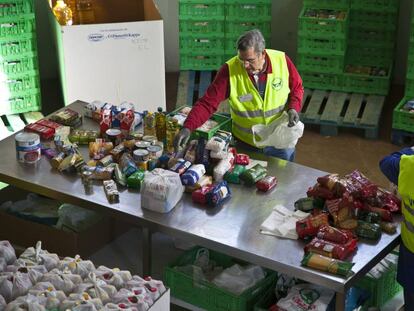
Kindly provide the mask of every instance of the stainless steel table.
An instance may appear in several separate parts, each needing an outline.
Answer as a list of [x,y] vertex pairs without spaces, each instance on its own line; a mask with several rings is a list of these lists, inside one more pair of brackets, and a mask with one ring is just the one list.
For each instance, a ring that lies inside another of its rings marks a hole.
[[[98,182],[94,187],[94,195],[85,195],[80,178],[73,174],[62,174],[52,170],[48,160],[44,157],[34,166],[23,165],[16,161],[14,135],[0,142],[0,180],[23,189],[41,194],[52,198],[84,207],[98,209],[111,213],[143,228],[144,238],[143,269],[149,272],[151,260],[151,231],[157,231],[181,238],[246,261],[317,284],[333,289],[337,292],[336,309],[343,310],[346,290],[396,246],[399,241],[399,232],[393,235],[383,234],[381,239],[375,244],[359,242],[358,251],[351,260],[355,263],[353,270],[354,274],[346,279],[300,266],[303,255],[304,242],[277,238],[260,234],[258,229],[276,204],[281,204],[291,209],[295,200],[306,195],[306,190],[316,182],[316,178],[325,174],[325,172],[282,160],[270,159],[268,165],[269,173],[277,177],[279,181],[277,188],[269,194],[258,193],[255,189],[237,185],[231,185],[232,197],[223,207],[215,209],[207,209],[193,204],[189,195],[185,194],[179,204],[169,214],[161,214],[141,209],[139,192],[131,191],[127,189],[121,190],[120,204],[109,204],[102,187]],[[84,119],[83,127],[88,129],[97,128],[97,124],[92,120]],[[69,108],[82,112],[83,103],[79,101],[70,105]],[[87,153],[85,148],[81,152]]]

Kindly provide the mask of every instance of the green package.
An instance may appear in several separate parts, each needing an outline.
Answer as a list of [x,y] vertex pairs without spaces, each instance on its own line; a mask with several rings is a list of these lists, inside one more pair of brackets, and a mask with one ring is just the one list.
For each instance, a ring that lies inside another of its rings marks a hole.
[[298,210],[305,212],[309,212],[313,210],[315,206],[314,205],[314,199],[310,197],[305,197],[307,198],[302,198],[298,200],[294,203],[295,209]]
[[120,170],[120,166],[117,164],[115,164],[114,169],[114,171],[115,181],[122,186],[126,186],[127,184],[127,180],[125,174],[123,174],[121,168]]
[[375,223],[370,223],[363,221],[359,220],[358,222],[358,226],[356,229],[356,233],[358,237],[366,238],[372,240],[376,240],[380,238],[381,236],[381,226]]
[[127,178],[127,186],[130,188],[136,189],[140,190],[142,184],[144,180],[145,175],[145,171],[138,169],[138,170]]
[[301,262],[302,265],[308,267],[346,277],[349,275],[354,264],[354,263],[344,261],[328,257],[314,253],[310,252],[305,255]]
[[246,170],[245,166],[241,165],[235,165],[232,171],[228,171],[224,176],[224,178],[227,182],[237,184],[241,183],[240,182],[240,175]]
[[258,181],[263,178],[267,175],[267,171],[264,167],[259,164],[256,164],[256,165],[249,169],[245,171],[240,175],[240,179],[247,185],[251,186],[255,184]]
[[73,132],[72,130],[68,136],[69,141],[72,143],[79,143],[80,133],[78,130],[73,130]]

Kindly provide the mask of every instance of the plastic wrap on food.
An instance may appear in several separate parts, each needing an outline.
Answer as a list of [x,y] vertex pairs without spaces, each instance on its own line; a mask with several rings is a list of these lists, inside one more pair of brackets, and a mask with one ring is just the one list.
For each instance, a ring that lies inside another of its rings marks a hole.
[[319,184],[318,183],[311,187],[307,190],[307,195],[308,197],[321,198],[327,200],[336,198],[333,192],[328,189],[323,187]]
[[170,171],[177,173],[180,175],[181,175],[187,171],[190,167],[192,165],[191,162],[187,161],[183,159],[179,159],[170,169]]
[[67,295],[74,291],[75,286],[81,283],[83,279],[79,275],[73,274],[67,270],[63,271],[63,272],[57,269],[54,269],[49,272],[43,275],[41,282],[50,282],[54,286],[56,290],[61,290]]
[[80,256],[77,254],[74,258],[68,257],[63,258],[65,259],[60,260],[57,267],[60,271],[64,271],[65,269],[69,270],[72,274],[76,274],[80,275],[83,279],[87,277],[90,271],[94,271],[95,267],[92,261],[88,260],[82,260]]
[[188,186],[192,186],[196,184],[200,178],[204,175],[206,171],[204,165],[202,164],[194,164],[183,174],[181,176],[181,181],[183,185]]
[[234,157],[232,153],[227,153],[226,157],[224,159],[220,160],[218,164],[214,167],[213,173],[214,179],[216,182],[220,182],[223,180],[224,176],[228,170],[229,171],[232,168],[234,160]]
[[310,216],[302,220],[296,222],[296,231],[299,237],[303,239],[315,236],[322,225],[327,225],[329,224],[328,220],[328,216],[325,212],[315,216],[310,215]]
[[225,150],[226,146],[227,146],[226,142],[223,138],[214,136],[211,139],[210,138],[206,144],[205,148],[213,152],[219,152]]
[[145,177],[145,171],[139,169],[134,173],[130,175],[127,179],[127,184],[128,188],[136,189],[140,190]]
[[118,290],[123,287],[125,286],[126,282],[127,282],[132,279],[132,276],[130,272],[125,270],[121,270],[117,268],[111,269],[107,267],[103,266],[99,266],[95,271],[96,277],[99,279],[104,280],[107,284],[115,286]]
[[213,185],[213,187],[210,191],[206,193],[206,196],[207,204],[212,207],[220,206],[221,205],[227,200],[231,197],[231,192],[226,181],[223,181],[215,185]]
[[317,235],[318,238],[335,243],[340,244],[345,244],[347,243],[355,237],[351,231],[343,230],[333,227],[329,225],[323,225],[319,227],[319,229]]
[[16,256],[15,251],[13,247],[10,243],[9,241],[5,240],[1,241],[0,242],[0,257],[5,259],[5,260],[7,264],[11,264],[16,260]]
[[208,185],[210,186],[205,186],[192,192],[192,201],[195,203],[203,204],[207,204],[207,193],[211,191],[214,187],[213,185]]
[[224,176],[224,179],[229,183],[239,184],[240,182],[240,176],[246,169],[247,168],[243,165],[237,165],[239,164],[235,165],[234,166],[231,170],[226,172]]
[[242,165],[246,166],[250,164],[250,157],[246,154],[239,153],[235,155],[235,164]]
[[240,175],[240,179],[247,185],[251,186],[255,184],[258,181],[263,178],[267,175],[267,171],[266,168],[259,164],[256,164],[256,165],[249,169],[245,171]]
[[266,192],[267,192],[275,188],[278,182],[276,177],[268,175],[268,176],[265,177],[256,182],[256,187],[259,191]]
[[52,269],[56,268],[59,261],[59,258],[57,254],[50,253],[46,250],[44,250],[40,247],[42,246],[41,241],[36,242],[36,247],[29,247],[20,255],[19,259],[20,259],[26,262],[26,265],[44,265],[48,271],[52,270]]
[[308,267],[323,271],[342,276],[347,277],[351,272],[352,266],[353,268],[354,263],[344,261],[332,258],[327,257],[319,254],[311,253],[306,253],[304,257],[301,262],[302,265]]
[[362,221],[358,221],[358,225],[356,229],[356,233],[359,237],[368,239],[373,240],[378,240],[381,236],[381,229],[380,225],[374,223],[370,223]]
[[347,243],[343,244],[338,244],[315,237],[306,245],[304,249],[306,253],[311,252],[323,255],[332,258],[343,260],[355,251],[357,247],[357,239],[350,239]]
[[86,292],[93,298],[97,298],[101,300],[104,304],[112,302],[112,298],[116,295],[117,289],[112,285],[106,284],[105,280],[97,279],[95,274],[92,272],[90,272],[85,280],[85,282],[80,284],[75,288],[74,293],[82,293]]

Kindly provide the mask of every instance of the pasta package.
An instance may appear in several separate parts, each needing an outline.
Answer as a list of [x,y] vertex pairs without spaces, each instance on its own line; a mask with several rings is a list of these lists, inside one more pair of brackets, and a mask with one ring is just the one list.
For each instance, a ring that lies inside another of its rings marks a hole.
[[301,262],[302,265],[308,267],[338,275],[346,277],[350,274],[354,263],[344,261],[327,257],[322,255],[309,252],[304,257]]

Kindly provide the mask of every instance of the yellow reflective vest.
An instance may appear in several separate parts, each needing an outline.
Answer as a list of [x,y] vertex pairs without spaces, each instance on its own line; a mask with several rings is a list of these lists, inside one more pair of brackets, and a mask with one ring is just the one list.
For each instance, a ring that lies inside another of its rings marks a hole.
[[413,254],[414,252],[414,155],[402,155],[400,161],[400,170],[398,180],[398,190],[401,196],[402,200],[402,208],[403,220],[401,224],[401,237],[404,244]]
[[287,102],[290,91],[289,86],[289,73],[287,65],[285,53],[280,51],[266,49],[266,52],[269,57],[272,68],[272,73],[268,74],[264,98],[263,100],[247,73],[242,62],[236,57],[231,58],[227,63],[229,68],[230,92],[229,100],[233,127],[233,134],[244,142],[254,146],[251,129],[252,125],[261,124],[267,125],[281,116]]

